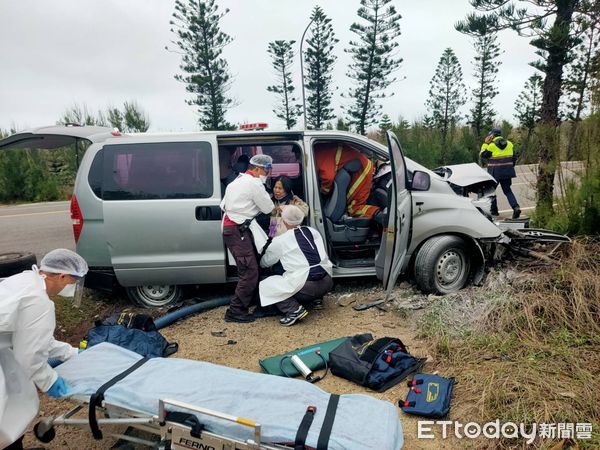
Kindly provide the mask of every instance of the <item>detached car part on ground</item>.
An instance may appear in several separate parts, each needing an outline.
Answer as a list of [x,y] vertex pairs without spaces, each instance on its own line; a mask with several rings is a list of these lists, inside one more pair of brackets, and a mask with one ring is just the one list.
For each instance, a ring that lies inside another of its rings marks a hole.
[[[432,171],[403,156],[399,142],[393,133],[388,133],[388,147],[359,135],[341,131],[215,132],[125,135],[108,128],[88,126],[52,126],[16,134],[0,141],[0,150],[27,148],[55,149],[83,141],[90,143],[81,160],[71,204],[71,215],[77,250],[91,266],[85,283],[89,287],[107,290],[123,285],[132,301],[147,307],[161,307],[182,301],[185,285],[218,284],[235,281],[235,268],[228,259],[221,237],[221,152],[244,149],[254,152],[288,152],[287,156],[300,155],[294,164],[287,158],[273,164],[279,175],[295,176],[310,208],[309,224],[323,235],[334,264],[334,277],[379,276],[388,294],[400,274],[413,276],[421,290],[427,293],[445,294],[459,290],[469,282],[480,284],[484,278],[486,265],[499,258],[503,249],[513,247],[523,253],[532,243],[533,233],[524,239],[513,230],[510,235],[490,215],[490,196],[495,192],[496,180],[475,164],[450,166]],[[320,189],[313,151],[316,145],[324,142],[349,145],[368,155],[372,161],[391,164],[390,180],[383,190],[388,222],[380,234],[359,220],[345,217],[332,225]],[[181,171],[171,175],[157,175],[155,169],[171,170],[170,163]],[[164,182],[185,182],[183,186],[162,191]],[[549,239],[549,232],[541,231],[536,240]],[[194,185],[188,186],[186,176],[192,176]]]

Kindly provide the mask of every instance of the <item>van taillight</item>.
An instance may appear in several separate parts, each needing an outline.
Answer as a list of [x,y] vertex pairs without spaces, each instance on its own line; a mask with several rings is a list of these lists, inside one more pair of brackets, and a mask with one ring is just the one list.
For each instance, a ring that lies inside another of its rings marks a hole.
[[75,195],[73,195],[71,201],[70,208],[71,218],[75,243],[77,243],[83,228],[84,219],[79,206]]

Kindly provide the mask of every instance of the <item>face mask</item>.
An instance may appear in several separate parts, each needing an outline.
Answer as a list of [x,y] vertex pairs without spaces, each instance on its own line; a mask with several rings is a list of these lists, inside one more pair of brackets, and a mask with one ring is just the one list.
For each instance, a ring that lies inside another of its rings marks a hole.
[[62,297],[71,298],[75,296],[76,284],[77,283],[73,284],[69,284],[64,287],[58,294],[58,295]]
[[267,176],[265,175],[260,175],[259,177],[262,183],[265,184],[266,184],[267,180]]

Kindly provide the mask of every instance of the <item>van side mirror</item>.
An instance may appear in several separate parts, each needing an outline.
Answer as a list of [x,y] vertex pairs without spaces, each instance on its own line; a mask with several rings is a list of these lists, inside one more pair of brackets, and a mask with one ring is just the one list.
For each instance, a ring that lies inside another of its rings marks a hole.
[[418,191],[425,191],[429,190],[431,181],[430,176],[428,173],[421,171],[414,171],[411,184],[411,190]]

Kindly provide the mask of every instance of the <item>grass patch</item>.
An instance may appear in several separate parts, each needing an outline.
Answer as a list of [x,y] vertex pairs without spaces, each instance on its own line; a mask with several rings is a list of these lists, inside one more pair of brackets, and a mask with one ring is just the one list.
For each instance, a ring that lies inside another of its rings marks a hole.
[[[600,303],[600,243],[592,241],[576,241],[563,257],[559,268],[553,269],[536,269],[527,280],[511,286],[491,299],[485,312],[469,322],[457,325],[453,318],[453,303],[441,301],[423,316],[420,322],[421,337],[431,340],[437,369],[442,374],[456,377],[455,403],[461,403],[451,418],[464,421],[475,420],[482,422],[497,420],[530,423],[593,423],[593,440],[580,440],[577,444],[583,449],[600,448]],[[523,441],[481,441],[482,446],[507,448],[525,446]],[[551,447],[548,440],[540,440],[535,445],[544,448]]]

